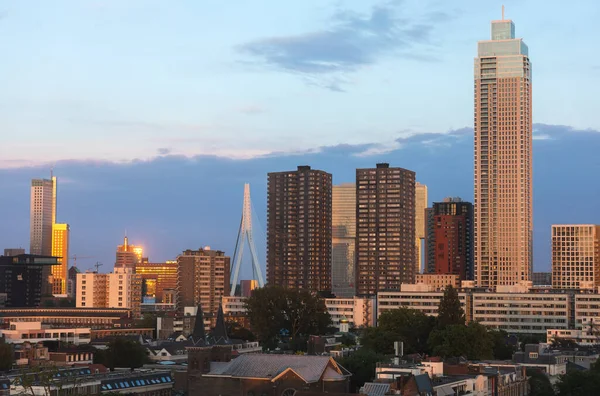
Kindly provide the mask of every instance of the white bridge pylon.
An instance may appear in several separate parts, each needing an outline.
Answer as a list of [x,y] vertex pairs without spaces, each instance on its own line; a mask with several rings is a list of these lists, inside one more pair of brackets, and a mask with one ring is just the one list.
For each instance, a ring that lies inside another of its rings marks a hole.
[[244,196],[242,217],[236,243],[236,248],[234,252],[234,259],[232,275],[233,276],[230,296],[234,296],[237,288],[240,268],[241,265],[246,239],[251,253],[253,270],[257,278],[258,283],[260,288],[264,287],[264,281],[254,242],[252,228],[252,209],[250,195],[250,185],[246,182],[244,189]]

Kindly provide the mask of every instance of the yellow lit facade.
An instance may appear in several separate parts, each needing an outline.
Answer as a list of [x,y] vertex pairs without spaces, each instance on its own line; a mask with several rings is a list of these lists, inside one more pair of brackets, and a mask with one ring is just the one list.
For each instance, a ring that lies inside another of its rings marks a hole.
[[133,269],[137,264],[142,262],[143,252],[143,247],[129,244],[127,237],[124,237],[124,241],[123,245],[118,245],[116,253],[116,257],[115,268],[128,268]]
[[53,224],[52,231],[52,256],[58,257],[59,265],[52,266],[52,294],[66,294],[66,287],[68,267],[69,249],[69,240],[70,228],[68,224],[57,223],[59,224]]

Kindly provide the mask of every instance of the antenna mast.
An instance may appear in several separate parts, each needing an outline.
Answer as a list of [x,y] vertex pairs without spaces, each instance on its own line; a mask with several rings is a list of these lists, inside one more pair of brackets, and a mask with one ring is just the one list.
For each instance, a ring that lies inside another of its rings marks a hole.
[[506,19],[505,18],[505,7],[506,6],[502,5],[502,20]]

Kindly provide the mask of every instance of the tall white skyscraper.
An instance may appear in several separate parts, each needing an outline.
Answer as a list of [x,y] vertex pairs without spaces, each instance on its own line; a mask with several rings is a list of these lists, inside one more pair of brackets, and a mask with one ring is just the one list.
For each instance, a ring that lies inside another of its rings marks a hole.
[[478,286],[489,287],[500,285],[510,285],[531,279],[533,258],[532,234],[533,230],[532,173],[532,138],[531,67],[528,54],[528,48],[522,40],[515,38],[515,27],[513,21],[504,19],[504,14],[501,20],[491,21],[491,40],[478,42],[478,55],[475,59],[474,157],[475,161],[474,183],[475,217],[475,279]]

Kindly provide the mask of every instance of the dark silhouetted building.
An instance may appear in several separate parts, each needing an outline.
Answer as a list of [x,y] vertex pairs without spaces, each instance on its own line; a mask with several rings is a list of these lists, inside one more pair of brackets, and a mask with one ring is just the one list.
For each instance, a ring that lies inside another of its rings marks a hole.
[[230,295],[230,257],[226,256],[223,251],[215,250],[211,250],[209,246],[196,250],[187,250],[177,257],[177,288],[178,294],[177,303],[178,311],[183,312],[184,307],[191,307],[201,305],[203,311],[212,315],[216,315],[220,303],[221,297]]
[[474,236],[473,207],[472,203],[463,201],[459,198],[447,198],[442,202],[434,202],[433,207],[426,210],[427,216],[426,251],[427,273],[446,274],[458,274],[460,280],[474,280]]
[[43,282],[43,274],[50,271],[46,269],[54,265],[58,265],[58,258],[49,256],[23,254],[15,256],[0,256],[0,293],[5,293],[7,297],[5,304],[6,308],[19,307],[36,307],[40,305],[42,294],[42,289],[46,282]]
[[267,228],[267,284],[278,285],[288,288],[303,289],[317,292],[331,290],[332,205],[332,175],[326,172],[312,169],[308,166],[299,166],[297,171],[268,173]]
[[381,291],[400,291],[401,283],[414,283],[416,270],[415,221],[415,172],[397,167],[389,167],[389,164],[381,163],[374,168],[356,169],[356,272],[356,294],[360,296],[373,295]]

